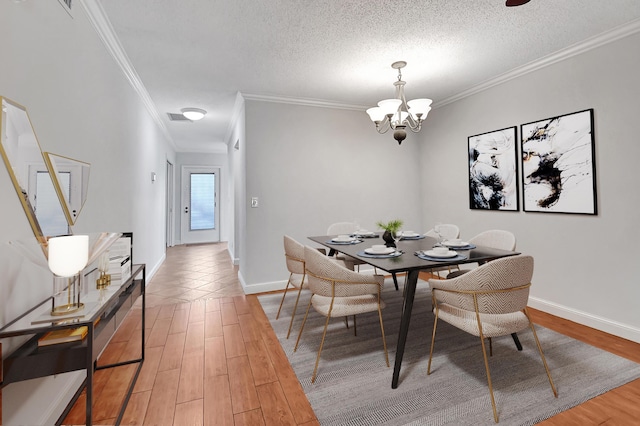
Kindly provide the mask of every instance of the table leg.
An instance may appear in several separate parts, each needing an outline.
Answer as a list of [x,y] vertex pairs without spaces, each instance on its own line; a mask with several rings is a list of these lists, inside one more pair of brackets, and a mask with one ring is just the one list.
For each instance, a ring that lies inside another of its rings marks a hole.
[[393,376],[392,381],[392,388],[395,389],[397,388],[404,350],[410,322],[413,303],[418,279],[419,274],[419,270],[410,270],[408,274],[404,289],[404,296],[401,321],[396,352]]

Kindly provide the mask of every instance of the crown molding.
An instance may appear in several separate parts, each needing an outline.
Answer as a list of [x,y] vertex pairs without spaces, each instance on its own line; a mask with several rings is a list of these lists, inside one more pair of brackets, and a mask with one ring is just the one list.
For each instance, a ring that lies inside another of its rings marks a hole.
[[290,97],[276,96],[241,93],[245,100],[252,100],[268,102],[291,104],[297,105],[317,107],[331,108],[335,109],[356,110],[360,111],[365,110],[370,107],[361,105],[347,104],[323,100],[315,99],[294,98]]
[[148,111],[173,149],[177,151],[177,147],[148,92],[145,87],[130,61],[102,7],[98,0],[78,0],[98,35],[123,72],[128,81],[139,96]]
[[573,45],[537,60],[524,65],[481,83],[455,95],[435,103],[433,107],[437,108],[455,102],[511,80],[575,56],[634,34],[640,31],[640,19],[638,19]]

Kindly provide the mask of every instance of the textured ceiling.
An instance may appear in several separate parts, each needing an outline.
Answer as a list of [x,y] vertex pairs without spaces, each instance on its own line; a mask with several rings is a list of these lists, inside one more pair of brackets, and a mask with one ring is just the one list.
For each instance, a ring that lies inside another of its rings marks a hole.
[[[429,97],[437,104],[497,76],[640,18],[640,0],[532,0],[523,6],[507,8],[504,0],[312,0],[180,0],[101,0],[101,4],[133,67],[140,77],[179,151],[211,151],[225,139],[237,94],[327,101],[346,105],[373,106],[379,99],[393,97],[396,72],[389,66],[393,61],[402,60],[409,62],[403,73],[408,98]],[[201,122],[169,122],[166,112],[178,113],[182,107],[199,107],[209,112]]]

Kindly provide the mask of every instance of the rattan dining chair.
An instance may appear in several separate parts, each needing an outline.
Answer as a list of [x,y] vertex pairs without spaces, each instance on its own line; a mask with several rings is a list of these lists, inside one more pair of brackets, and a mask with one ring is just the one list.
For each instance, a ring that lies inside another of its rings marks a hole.
[[324,328],[318,351],[311,381],[315,382],[317,375],[320,358],[324,344],[330,319],[337,317],[344,317],[348,327],[348,316],[353,316],[353,322],[354,334],[357,334],[356,315],[372,312],[377,312],[379,320],[386,364],[389,368],[389,361],[382,317],[382,309],[386,306],[381,296],[384,280],[383,275],[360,274],[334,262],[314,249],[307,246],[304,250],[306,273],[310,290],[312,294],[298,336],[294,351],[297,351],[311,307],[320,314],[326,317]]
[[529,327],[532,332],[554,396],[558,395],[533,324],[527,310],[527,305],[535,261],[531,256],[519,255],[494,260],[455,278],[442,280],[430,278],[429,285],[431,289],[435,315],[427,372],[430,375],[438,320],[442,320],[468,333],[480,337],[487,379],[495,423],[499,422],[485,343],[485,337],[489,342],[489,352],[492,356],[492,338],[516,333]]

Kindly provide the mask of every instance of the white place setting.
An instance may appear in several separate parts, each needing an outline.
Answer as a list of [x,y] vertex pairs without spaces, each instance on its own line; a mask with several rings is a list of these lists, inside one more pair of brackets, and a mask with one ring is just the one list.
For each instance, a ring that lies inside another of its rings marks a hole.
[[395,257],[399,256],[403,253],[394,247],[388,247],[385,245],[374,245],[357,254],[360,256],[369,257]]
[[328,243],[333,244],[357,244],[362,242],[362,240],[350,235],[339,235],[335,237],[328,241]]

